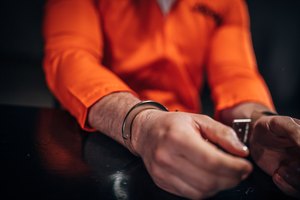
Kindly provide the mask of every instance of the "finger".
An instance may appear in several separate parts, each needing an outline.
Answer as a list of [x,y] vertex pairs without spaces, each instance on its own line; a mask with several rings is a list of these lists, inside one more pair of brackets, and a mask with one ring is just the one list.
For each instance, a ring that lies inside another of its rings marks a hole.
[[298,198],[300,197],[300,193],[294,188],[290,185],[277,173],[275,173],[272,178],[273,178],[273,181],[278,187],[280,189],[285,193],[294,197]]
[[[184,131],[190,131],[192,134],[172,134],[176,136],[173,141],[168,144],[171,148],[173,150],[173,154],[177,154],[185,158],[188,162],[192,163],[197,167],[203,168],[214,173],[218,175],[233,177],[240,177],[247,176],[251,172],[252,168],[250,163],[244,159],[237,157],[231,155],[221,151],[214,146],[208,142],[204,141],[195,130],[192,129]],[[176,147],[173,145],[176,144]]]
[[272,117],[269,123],[269,125],[271,132],[280,137],[284,137],[288,138],[292,141],[298,146],[300,147],[300,126],[293,118],[284,116],[274,116],[276,117]]
[[300,161],[292,161],[284,165],[281,165],[277,172],[285,181],[286,182],[294,188],[298,190],[300,193]]
[[188,182],[191,186],[204,192],[219,191],[231,188],[237,185],[242,179],[242,177],[234,176],[228,177],[230,176],[221,176],[215,173],[196,166],[192,163],[186,162],[188,161],[184,158],[179,156],[177,156],[175,154],[173,162],[177,164],[176,165],[172,164],[174,165],[169,166],[170,168],[169,172],[176,176],[180,177],[183,181]]
[[[253,127],[251,136],[250,140],[250,144],[253,144],[252,140],[253,141],[260,144],[266,148],[277,149],[282,149],[294,146],[294,143],[290,141],[290,139],[286,136],[281,136],[277,135],[280,133],[274,133],[271,129],[270,122],[273,117],[274,119],[273,115],[272,117],[267,116],[269,117],[262,117],[258,119],[255,123]],[[278,131],[279,130],[275,131],[278,132]]]
[[242,158],[236,157],[221,151],[209,143],[206,142],[202,142],[201,146],[202,151],[202,155],[198,156],[200,160],[194,159],[195,164],[205,163],[207,167],[206,169],[217,175],[225,176],[230,177],[238,177],[242,179],[243,179],[249,175],[252,170],[252,165],[246,160]]
[[[156,184],[157,185],[164,190],[174,194],[180,196],[192,199],[200,199],[207,197],[205,193],[202,191],[191,186],[191,185],[184,181],[179,177],[170,173],[169,172],[168,170],[164,170],[161,168],[157,167],[156,169],[152,170],[149,171],[153,180]],[[211,192],[211,194],[215,194],[212,191]]]
[[233,129],[218,122],[208,117],[201,116],[201,118],[198,116],[196,121],[198,125],[200,132],[206,136],[209,140],[217,144],[223,148],[225,150],[235,155],[241,156],[243,157],[248,156],[249,152],[248,148],[239,140],[234,130]]

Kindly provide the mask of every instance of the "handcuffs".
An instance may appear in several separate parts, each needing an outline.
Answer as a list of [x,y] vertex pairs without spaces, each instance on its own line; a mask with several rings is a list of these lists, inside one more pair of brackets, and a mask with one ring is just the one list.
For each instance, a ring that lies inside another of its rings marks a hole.
[[246,146],[248,143],[252,125],[257,121],[257,119],[261,117],[262,116],[270,116],[279,115],[277,114],[269,111],[257,112],[259,111],[254,111],[251,117],[251,118],[238,119],[234,119],[232,125],[232,127],[235,131],[240,141],[244,143]]
[[155,109],[168,112],[168,109],[161,104],[157,102],[149,100],[145,100],[147,101],[142,101],[133,106],[127,113],[123,121],[122,125],[122,129],[121,131],[123,140],[125,145],[130,152],[135,155],[138,156],[138,155],[134,148],[133,148],[131,140],[132,140],[132,132],[133,122],[138,114],[145,110],[151,109]]

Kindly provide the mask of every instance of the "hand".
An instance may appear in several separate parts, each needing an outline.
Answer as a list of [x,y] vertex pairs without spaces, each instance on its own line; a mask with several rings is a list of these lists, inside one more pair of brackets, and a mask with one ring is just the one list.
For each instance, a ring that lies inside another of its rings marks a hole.
[[[180,196],[194,199],[205,198],[213,195],[222,190],[233,187],[248,176],[252,169],[251,164],[244,159],[236,156],[248,156],[248,151],[245,147],[238,139],[234,131],[230,128],[215,121],[207,116],[201,115],[178,112],[164,112],[156,110],[147,110],[140,113],[134,121],[132,133],[133,146],[137,152],[142,158],[149,173],[156,184],[163,189]],[[231,155],[217,148],[217,145],[234,155]]]
[[300,198],[300,120],[284,116],[262,116],[254,123],[251,137],[250,138],[250,143],[251,155],[258,165],[267,173],[272,176],[275,184],[284,192],[292,196]]

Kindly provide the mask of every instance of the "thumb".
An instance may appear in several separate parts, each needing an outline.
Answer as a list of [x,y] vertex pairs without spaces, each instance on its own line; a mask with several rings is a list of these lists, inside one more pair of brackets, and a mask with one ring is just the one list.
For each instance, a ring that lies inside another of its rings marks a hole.
[[235,155],[244,157],[248,156],[249,152],[248,148],[239,140],[234,130],[233,129],[218,122],[207,116],[199,115],[198,115],[196,119],[196,122],[198,126],[198,128],[202,135],[212,142],[212,143],[216,144],[222,148],[226,151]]
[[295,119],[291,118],[293,117],[281,116],[276,116],[271,119],[269,125],[271,132],[279,137],[291,139],[289,140],[293,141],[299,148],[300,146],[300,129],[299,120]]

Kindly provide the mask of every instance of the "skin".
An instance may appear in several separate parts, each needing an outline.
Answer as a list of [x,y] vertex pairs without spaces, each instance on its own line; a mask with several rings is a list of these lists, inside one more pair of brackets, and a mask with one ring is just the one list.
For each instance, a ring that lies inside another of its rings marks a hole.
[[[278,115],[274,116],[258,115],[256,111],[269,111],[266,107],[252,103],[248,104],[241,104],[228,110],[224,110],[222,113],[225,123],[227,123],[236,116],[239,116],[236,118],[251,118],[253,119],[251,135],[249,137],[249,144],[252,158],[260,168],[272,177],[274,183],[284,192],[289,195],[300,199],[300,124],[300,120],[287,116],[282,116]],[[247,110],[252,110],[252,112],[248,112]]]
[[254,124],[252,134],[250,138],[250,147],[252,150],[251,155],[258,165],[267,173],[272,176],[274,182],[282,191],[295,197],[300,198],[300,127],[300,120],[285,116],[261,116]]
[[[234,187],[242,180],[246,178],[252,170],[251,164],[243,158],[249,154],[248,150],[238,139],[235,133],[231,128],[204,115],[179,112],[166,112],[158,110],[146,110],[139,113],[133,122],[132,135],[132,144],[135,151],[142,159],[147,169],[153,180],[160,188],[177,195],[192,199],[203,199],[214,195],[220,191]],[[113,139],[124,145],[121,135],[121,125],[126,114],[131,107],[141,101],[129,93],[120,92],[111,94],[101,99],[90,108],[88,115],[88,122],[90,126],[107,135]],[[260,111],[268,109],[263,106],[253,103],[245,103],[225,110],[221,112],[221,120],[229,125],[233,118],[239,118],[250,117],[253,110]],[[284,189],[282,185],[286,186],[291,184],[289,180],[285,179],[285,183],[276,181],[276,173],[274,181],[282,184],[277,184],[282,190],[290,194],[290,190]],[[295,168],[289,162],[287,165],[281,166],[280,170],[277,169],[278,174],[282,174],[287,169]],[[258,130],[252,134],[251,145],[254,149],[257,142],[256,136],[262,130]],[[263,170],[266,163],[262,162],[261,166]],[[257,124],[264,123],[257,119]],[[273,158],[273,155],[265,155],[269,157]],[[259,147],[264,149],[264,145]]]

